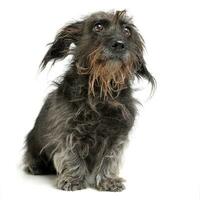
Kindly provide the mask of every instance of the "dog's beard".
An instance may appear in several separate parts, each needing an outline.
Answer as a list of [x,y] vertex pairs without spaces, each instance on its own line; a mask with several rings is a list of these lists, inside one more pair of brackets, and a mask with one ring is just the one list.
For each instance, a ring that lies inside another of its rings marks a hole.
[[[81,74],[88,74],[89,76],[89,83],[88,94],[90,95],[97,96],[97,92],[99,92],[99,94],[100,98],[104,98],[109,97],[113,98],[118,95],[120,91],[126,88],[126,81],[131,78],[131,77],[133,73],[133,60],[130,55],[126,56],[126,59],[122,60],[118,59],[102,59],[102,48],[98,48],[89,55],[88,58],[89,63],[88,67],[82,67],[79,65],[77,65],[78,73]],[[100,87],[100,90],[96,89]],[[112,95],[115,94],[115,96]]]

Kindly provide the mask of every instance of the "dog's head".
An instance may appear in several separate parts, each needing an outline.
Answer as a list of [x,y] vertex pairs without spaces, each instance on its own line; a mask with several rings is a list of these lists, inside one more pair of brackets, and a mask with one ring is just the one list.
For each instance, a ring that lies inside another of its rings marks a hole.
[[[50,48],[42,61],[42,67],[43,69],[50,60],[54,62],[60,59],[64,59],[68,55],[72,53],[74,56],[74,60],[78,75],[89,75],[89,93],[95,96],[96,88],[100,88],[100,95],[105,97],[109,96],[113,97],[112,92],[118,92],[125,88],[128,81],[135,77],[147,79],[154,88],[155,82],[153,77],[149,72],[146,67],[143,55],[144,42],[137,30],[131,19],[127,16],[125,11],[108,12],[100,12],[93,14],[81,21],[76,22],[64,27],[57,35],[54,42],[52,43]],[[75,44],[75,49],[71,52],[70,47],[71,43]]]

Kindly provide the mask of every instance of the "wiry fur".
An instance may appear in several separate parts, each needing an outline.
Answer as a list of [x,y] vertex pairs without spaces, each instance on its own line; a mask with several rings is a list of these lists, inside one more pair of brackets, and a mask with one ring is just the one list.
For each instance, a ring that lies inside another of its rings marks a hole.
[[[57,84],[57,88],[49,94],[36,120],[35,125],[28,135],[26,141],[26,147],[25,160],[26,170],[32,174],[57,174],[57,187],[64,190],[74,190],[81,189],[91,186],[99,190],[110,191],[119,191],[124,190],[123,179],[119,178],[119,165],[124,146],[128,139],[128,134],[134,122],[136,114],[136,100],[132,97],[130,84],[135,77],[147,79],[154,86],[155,82],[154,79],[147,69],[143,57],[143,40],[135,27],[129,18],[125,15],[125,11],[118,11],[115,13],[108,13],[102,12],[96,13],[83,20],[64,27],[58,34],[44,58],[42,62],[42,69],[44,69],[48,62],[63,59],[69,54],[73,54],[73,60],[68,71],[64,75],[62,80]],[[119,53],[110,51],[110,45],[117,40],[122,40],[126,46],[126,49]],[[93,27],[99,22],[104,23],[105,29],[101,32],[95,32]],[[123,31],[124,25],[129,26],[131,34],[129,37],[125,37]],[[77,46],[70,53],[69,49],[72,42]]]
[[125,83],[126,79],[131,79],[131,77],[133,73],[132,68],[133,70],[133,61],[131,56],[130,55],[126,56],[128,57],[125,61],[125,63],[118,60],[114,61],[113,60],[109,61],[104,61],[100,60],[99,62],[99,56],[101,59],[102,55],[102,48],[98,48],[98,49],[94,51],[88,56],[89,62],[89,66],[87,67],[83,67],[77,66],[78,72],[80,74],[89,74],[89,85],[88,89],[89,95],[91,95],[95,96],[95,83],[100,89],[100,97],[102,97],[102,95],[105,99],[108,95],[112,98],[115,98],[112,96],[113,92],[118,93],[125,87]]

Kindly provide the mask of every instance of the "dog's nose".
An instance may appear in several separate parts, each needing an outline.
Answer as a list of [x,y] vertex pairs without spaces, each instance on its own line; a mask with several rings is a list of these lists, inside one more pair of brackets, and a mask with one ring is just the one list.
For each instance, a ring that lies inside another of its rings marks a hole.
[[116,51],[121,51],[125,50],[125,43],[123,41],[119,40],[115,41],[113,41],[112,44],[111,48]]

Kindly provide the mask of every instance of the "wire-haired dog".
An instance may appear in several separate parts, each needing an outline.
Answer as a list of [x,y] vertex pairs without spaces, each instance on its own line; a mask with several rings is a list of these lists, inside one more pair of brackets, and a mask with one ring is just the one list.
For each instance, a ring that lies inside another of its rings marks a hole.
[[[42,62],[42,68],[43,70],[49,61],[55,62],[64,58],[70,54],[73,54],[73,59],[69,69],[64,75],[62,80],[57,84],[57,88],[49,94],[36,120],[34,127],[28,135],[26,141],[26,147],[25,160],[26,170],[32,174],[57,174],[57,187],[64,190],[78,190],[90,186],[99,190],[110,191],[120,191],[124,189],[123,180],[118,177],[119,171],[119,163],[123,148],[127,141],[129,131],[133,125],[136,113],[136,101],[131,95],[131,82],[135,77],[147,79],[153,87],[155,83],[153,76],[147,70],[143,56],[143,40],[130,18],[126,15],[125,11],[118,11],[109,13],[101,12],[95,13],[81,21],[76,22],[64,27],[58,34],[44,58]],[[75,44],[74,49],[70,48],[71,43]]]

